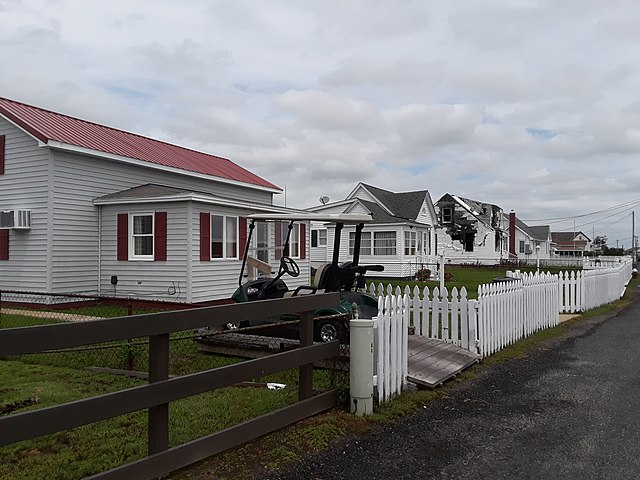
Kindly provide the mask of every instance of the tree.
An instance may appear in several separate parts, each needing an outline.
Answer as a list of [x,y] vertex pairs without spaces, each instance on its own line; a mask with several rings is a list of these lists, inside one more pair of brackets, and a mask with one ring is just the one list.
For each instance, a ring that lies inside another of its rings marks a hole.
[[604,236],[596,236],[592,243],[595,250],[597,251],[601,251],[605,249],[607,242],[607,236],[602,235]]

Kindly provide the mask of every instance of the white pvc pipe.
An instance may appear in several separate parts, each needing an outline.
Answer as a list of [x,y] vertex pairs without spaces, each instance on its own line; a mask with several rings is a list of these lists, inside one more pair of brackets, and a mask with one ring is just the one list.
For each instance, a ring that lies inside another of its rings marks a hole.
[[350,412],[358,416],[369,415],[373,413],[373,374],[374,356],[373,327],[374,321],[371,319],[352,319],[350,322]]

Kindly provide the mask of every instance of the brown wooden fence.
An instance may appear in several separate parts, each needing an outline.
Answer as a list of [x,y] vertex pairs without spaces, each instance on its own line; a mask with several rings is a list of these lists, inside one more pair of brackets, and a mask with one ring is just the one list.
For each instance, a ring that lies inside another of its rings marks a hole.
[[[148,457],[90,477],[94,479],[116,479],[125,478],[150,479],[158,477],[333,407],[335,403],[335,390],[313,395],[313,363],[339,355],[338,341],[313,345],[313,312],[322,307],[338,306],[339,294],[332,293],[273,300],[96,320],[79,323],[50,325],[0,330],[0,358],[138,337],[149,337],[149,384],[99,396],[0,418],[0,446],[57,432],[148,408]],[[218,327],[230,321],[239,322],[280,315],[286,313],[300,313],[300,347],[294,350],[219,368],[169,379],[169,333],[205,327]],[[169,406],[170,402],[295,367],[299,368],[299,383],[298,402],[254,419],[181,445],[169,448]]]

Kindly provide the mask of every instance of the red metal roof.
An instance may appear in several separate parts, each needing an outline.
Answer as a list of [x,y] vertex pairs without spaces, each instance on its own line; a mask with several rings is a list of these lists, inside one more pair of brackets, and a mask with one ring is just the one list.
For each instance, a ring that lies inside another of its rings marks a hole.
[[0,97],[0,113],[20,127],[44,143],[55,141],[96,151],[140,160],[163,166],[170,167],[264,187],[280,190],[280,188],[227,159],[189,149],[65,115],[15,101]]

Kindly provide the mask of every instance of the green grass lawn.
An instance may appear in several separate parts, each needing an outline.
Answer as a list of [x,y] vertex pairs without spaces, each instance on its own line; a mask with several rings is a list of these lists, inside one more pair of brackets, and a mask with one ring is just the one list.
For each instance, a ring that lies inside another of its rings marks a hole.
[[[93,424],[0,448],[0,478],[19,480],[48,479],[79,479],[146,456],[146,412],[137,412]],[[91,373],[77,369],[37,365],[5,360],[0,362],[0,404],[4,410],[23,403],[28,405],[18,409],[16,413],[72,401],[142,384],[140,380],[112,375]],[[173,446],[228,427],[293,403],[297,397],[297,389],[272,390],[253,388],[229,387],[172,403],[170,407],[170,444]]]
[[[454,287],[460,291],[464,285],[467,291],[468,298],[477,298],[478,286],[480,285],[492,283],[494,278],[506,276],[506,271],[514,269],[498,266],[471,266],[445,265],[445,274],[451,274],[451,278],[445,282],[445,286],[450,294]],[[368,284],[373,283],[376,285],[381,284],[386,287],[389,283],[395,289],[398,285],[404,290],[405,286],[409,286],[413,290],[414,286],[418,286],[421,291],[427,286],[431,292],[435,287],[439,287],[439,281],[418,281],[398,279],[378,278],[369,278]],[[566,269],[554,268],[552,269],[545,269],[542,271],[554,274]],[[535,267],[523,267],[519,271],[536,272]]]
[[[0,360],[0,406],[5,414],[17,413],[119,390],[141,384],[142,380],[85,371],[89,365],[124,369],[133,357],[134,370],[147,370],[148,351],[146,339],[135,339],[130,342],[125,341],[88,347],[73,351],[27,355],[18,359]],[[0,478],[20,480],[46,478],[77,479],[129,462],[146,455],[146,412],[138,412],[87,426],[0,448]],[[290,388],[282,390],[230,387],[172,403],[170,409],[170,441],[173,446],[293,403],[297,396],[297,369],[255,379],[258,383],[270,381],[287,384]],[[234,358],[202,354],[191,338],[192,332],[178,332],[172,335],[169,373],[176,375],[218,367],[240,361]],[[447,266],[445,270],[453,275],[446,283],[448,289],[466,287],[470,298],[476,298],[478,285],[491,282],[493,278],[504,276],[507,269]],[[331,422],[319,425],[302,423],[309,430],[299,442],[301,450],[320,448],[330,441],[330,437],[347,433],[353,418],[341,412],[333,416]],[[314,389],[323,390],[337,386],[342,397],[348,396],[349,374],[319,371],[314,374]],[[43,323],[57,323],[54,319],[33,318],[26,311],[24,315],[2,315],[0,327],[10,320],[13,326],[26,326]],[[273,447],[275,456],[282,454],[284,460],[297,454],[295,449],[276,441]],[[439,282],[410,282],[383,279],[374,281],[397,286],[414,285],[435,287]],[[97,311],[91,307],[80,310],[83,314],[96,315]],[[392,407],[382,406],[382,412]],[[415,408],[412,403],[407,410]],[[392,404],[403,405],[403,401]]]
[[[84,347],[74,350],[28,355],[0,361],[0,415],[12,414],[103,394],[142,384],[142,380],[85,370],[90,366],[126,368],[128,356],[132,354],[134,370],[147,371],[148,359],[148,347],[146,339],[134,339],[130,342],[123,341]],[[0,478],[21,480],[45,478],[78,479],[146,456],[146,411],[130,414],[52,435],[0,448]],[[172,446],[192,440],[293,403],[297,398],[298,369],[292,369],[262,377],[250,379],[259,384],[274,382],[288,385],[284,390],[269,390],[265,388],[231,387],[173,402],[170,406],[170,442]],[[172,333],[170,347],[170,374],[178,375],[220,367],[242,361],[238,358],[212,355],[199,352],[191,331]],[[315,371],[314,376],[314,389],[318,391],[337,388],[341,401],[348,397],[349,376],[343,372]],[[27,315],[16,315],[11,318],[15,326],[29,326],[43,321],[58,322],[50,319],[34,318]]]

